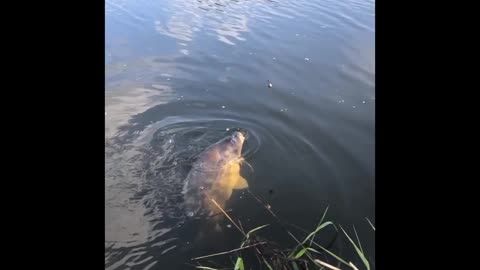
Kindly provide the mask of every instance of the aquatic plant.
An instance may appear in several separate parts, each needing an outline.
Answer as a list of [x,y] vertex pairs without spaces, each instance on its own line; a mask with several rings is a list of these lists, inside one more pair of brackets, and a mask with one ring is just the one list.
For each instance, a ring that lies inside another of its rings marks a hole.
[[[238,248],[231,250],[193,258],[191,260],[197,263],[194,267],[198,269],[212,270],[231,269],[231,267],[225,268],[214,268],[205,266],[201,263],[203,259],[230,254],[233,254],[235,259],[234,270],[244,270],[245,266],[242,251],[253,250],[260,265],[270,270],[283,269],[290,270],[311,269],[320,269],[343,270],[347,269],[360,270],[351,261],[341,257],[315,241],[316,235],[322,230],[330,226],[334,228],[336,232],[340,232],[337,227],[332,221],[325,221],[329,207],[327,206],[316,228],[312,231],[301,241],[293,234],[271,209],[270,205],[264,203],[256,196],[248,190],[248,193],[272,215],[283,229],[297,244],[292,248],[281,250],[271,249],[268,256],[258,247],[269,246],[269,241],[252,236],[271,225],[267,224],[259,226],[245,232],[240,222],[235,222],[231,216],[212,199],[211,200],[243,236],[243,240]],[[370,270],[370,263],[365,254],[355,227],[353,226],[356,242],[352,238],[342,226],[338,225],[344,237],[346,237],[360,259],[365,270]],[[367,217],[366,219],[369,225],[375,232],[375,227]],[[335,262],[337,266],[333,265]]]

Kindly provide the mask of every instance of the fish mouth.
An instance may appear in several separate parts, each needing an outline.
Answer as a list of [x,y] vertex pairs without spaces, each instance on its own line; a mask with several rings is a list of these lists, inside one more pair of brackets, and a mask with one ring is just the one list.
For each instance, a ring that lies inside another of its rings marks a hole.
[[244,136],[245,140],[247,140],[249,136],[249,134],[248,130],[247,130],[243,128],[237,128],[236,131],[239,132]]

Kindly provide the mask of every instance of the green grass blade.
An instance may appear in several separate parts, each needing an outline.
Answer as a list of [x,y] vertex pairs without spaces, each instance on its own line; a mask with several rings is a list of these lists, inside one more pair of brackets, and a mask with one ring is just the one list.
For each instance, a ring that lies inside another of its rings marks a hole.
[[240,257],[238,257],[235,265],[234,270],[244,270],[244,266],[243,259]]
[[368,218],[366,218],[366,219],[370,225],[373,229],[375,232],[375,227],[374,226]]
[[322,253],[314,249],[309,247],[309,248],[306,249],[309,251],[311,251],[315,253],[321,254]]
[[297,245],[288,256],[288,258],[292,258],[294,255],[298,247]]
[[319,223],[318,222],[319,225],[322,224],[323,221],[325,217],[327,212],[328,212],[329,206],[327,206],[325,210]]
[[359,247],[362,252],[362,254],[364,253],[363,249],[361,245],[361,243],[356,230],[354,225],[353,227],[358,243]]
[[255,228],[251,230],[246,234],[246,238],[249,239],[250,235],[254,232],[259,230],[270,225],[271,224],[266,224]]
[[323,250],[336,259],[346,265],[349,266],[349,263],[345,261],[345,260],[341,258],[337,255],[323,247],[318,244],[314,242],[313,242],[314,244]]
[[331,225],[335,227],[336,228],[334,224],[330,221],[327,221],[316,228],[315,231],[314,231],[308,235],[302,243],[303,244],[305,244],[308,240],[309,239],[317,233],[322,229],[329,225]]
[[269,270],[273,270],[273,269],[270,265],[265,259],[264,257],[263,259],[264,263],[265,263]]
[[294,259],[298,259],[302,256],[304,255],[304,254],[307,250],[307,248],[305,248],[301,249],[295,256]]
[[[320,223],[321,225],[325,217],[327,212],[328,212],[329,206],[327,206],[322,216],[322,217],[319,222],[317,226],[317,227],[320,226]],[[310,246],[311,246],[313,241],[315,237],[315,234],[310,240]]]
[[202,266],[196,266],[197,269],[212,270],[219,270],[217,269],[208,267]]
[[292,265],[294,269],[295,270],[299,270],[299,268],[295,261],[292,261]]
[[368,261],[361,250],[360,250],[354,242],[342,227],[340,225],[340,227],[342,230],[354,247],[357,253],[368,270],[370,270],[370,267]]

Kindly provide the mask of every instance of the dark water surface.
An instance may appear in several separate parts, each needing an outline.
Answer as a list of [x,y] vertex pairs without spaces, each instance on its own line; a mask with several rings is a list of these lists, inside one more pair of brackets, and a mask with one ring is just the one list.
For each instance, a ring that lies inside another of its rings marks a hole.
[[[250,190],[271,205],[272,209],[282,220],[310,231],[314,229],[326,206],[330,206],[326,219],[341,225],[353,236],[354,224],[373,270],[375,256],[374,233],[366,221],[366,216],[375,224],[375,4],[372,0],[287,0],[283,1],[255,0],[170,0],[160,1],[106,0],[105,95],[105,213],[105,269],[192,269],[189,258],[236,248],[240,245],[241,235],[233,228],[223,224],[225,235],[221,240],[195,242],[201,224],[187,220],[183,208],[182,187],[194,157],[208,146],[239,128],[248,129],[249,136],[243,148],[252,170],[244,166],[242,173],[249,182]],[[273,225],[264,229],[262,236],[288,247],[294,243],[246,191],[233,194],[228,206],[233,216],[241,221],[246,230],[268,223]],[[338,237],[331,247],[333,251],[353,261],[357,266],[363,267],[345,238]],[[316,237],[321,244],[332,241],[333,229],[327,229]],[[224,266],[233,267],[229,257],[217,258]],[[305,237],[301,231],[289,228],[300,237]],[[267,88],[267,79],[272,82],[273,88]]]

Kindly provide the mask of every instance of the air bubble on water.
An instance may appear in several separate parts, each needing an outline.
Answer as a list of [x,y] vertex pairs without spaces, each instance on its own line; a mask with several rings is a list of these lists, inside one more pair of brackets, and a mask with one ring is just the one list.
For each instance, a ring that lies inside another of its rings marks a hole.
[[226,127],[226,131],[229,131],[231,129],[227,128]]
[[188,212],[187,215],[189,217],[193,217],[194,213],[192,212]]
[[174,141],[171,139],[170,138],[168,142],[171,143]]
[[367,101],[362,101],[363,104],[367,103],[365,102]]
[[310,59],[306,57],[304,59],[307,61],[311,60]]
[[273,60],[276,60],[275,56],[274,58],[273,56]]
[[352,105],[352,108],[356,108],[355,104],[353,107]]
[[231,228],[231,224],[227,224],[227,228]]
[[227,107],[223,106],[222,105],[222,109],[225,109]]
[[238,197],[241,199],[242,199],[242,196]]

